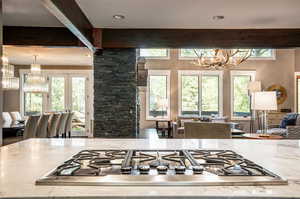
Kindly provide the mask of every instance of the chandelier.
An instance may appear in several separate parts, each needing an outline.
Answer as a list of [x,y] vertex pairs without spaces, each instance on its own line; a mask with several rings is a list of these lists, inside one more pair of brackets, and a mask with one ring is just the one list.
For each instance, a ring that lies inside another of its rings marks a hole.
[[10,64],[7,57],[2,57],[2,86],[3,90],[15,90],[19,89],[19,78],[15,77],[14,76],[14,66]]
[[[251,56],[252,50],[253,49],[213,49],[210,51],[204,50],[200,51],[200,52],[195,49],[194,48],[194,52],[197,56],[197,61],[194,63],[196,64],[207,69],[217,70],[228,69],[232,67],[234,67],[244,62]],[[209,52],[211,53],[206,53]]]
[[42,75],[41,69],[41,65],[36,63],[37,56],[34,56],[34,62],[35,63],[31,64],[31,71],[30,73],[25,75],[24,89],[23,87],[24,92],[37,93],[47,93],[48,91],[48,82],[46,77]]

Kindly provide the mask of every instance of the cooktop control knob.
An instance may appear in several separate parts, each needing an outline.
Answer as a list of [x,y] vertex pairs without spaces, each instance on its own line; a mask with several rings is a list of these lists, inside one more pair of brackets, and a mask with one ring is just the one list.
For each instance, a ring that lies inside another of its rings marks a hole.
[[130,166],[126,166],[128,167],[122,167],[121,169],[121,173],[124,174],[130,174],[132,169]]
[[140,174],[148,174],[150,169],[150,166],[148,165],[140,165],[138,168],[140,172]]
[[202,174],[204,170],[204,167],[202,166],[193,166],[192,169],[194,174]]
[[166,174],[168,170],[168,167],[163,165],[160,165],[156,167],[157,170],[159,174]]
[[176,166],[175,169],[175,173],[178,174],[184,174],[186,169],[185,166]]

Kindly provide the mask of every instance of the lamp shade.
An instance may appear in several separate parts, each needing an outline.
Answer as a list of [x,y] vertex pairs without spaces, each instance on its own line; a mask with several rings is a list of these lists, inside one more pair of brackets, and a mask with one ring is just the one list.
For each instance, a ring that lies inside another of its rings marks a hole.
[[248,89],[250,94],[254,93],[255,92],[260,92],[261,90],[261,82],[259,81],[250,81],[248,84]]
[[252,109],[255,110],[265,110],[263,111],[272,110],[277,110],[277,101],[276,92],[270,91],[265,91],[263,92],[257,92],[253,93],[253,100]]

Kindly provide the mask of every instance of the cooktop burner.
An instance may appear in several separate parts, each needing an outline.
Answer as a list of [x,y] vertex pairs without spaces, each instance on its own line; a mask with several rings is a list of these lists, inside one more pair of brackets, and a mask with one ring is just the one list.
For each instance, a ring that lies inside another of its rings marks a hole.
[[287,184],[287,181],[257,164],[230,150],[83,150],[62,164],[45,176],[35,182],[38,185],[280,185]]

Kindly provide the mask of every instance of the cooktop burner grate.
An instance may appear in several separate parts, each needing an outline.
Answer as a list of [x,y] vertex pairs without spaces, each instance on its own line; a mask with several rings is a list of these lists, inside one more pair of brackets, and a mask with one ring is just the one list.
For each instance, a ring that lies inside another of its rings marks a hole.
[[288,182],[277,175],[236,153],[230,150],[204,150],[199,150],[85,150],[81,151],[46,175],[37,181],[36,184],[41,185],[123,185],[259,185],[263,184],[267,185],[284,184]]

